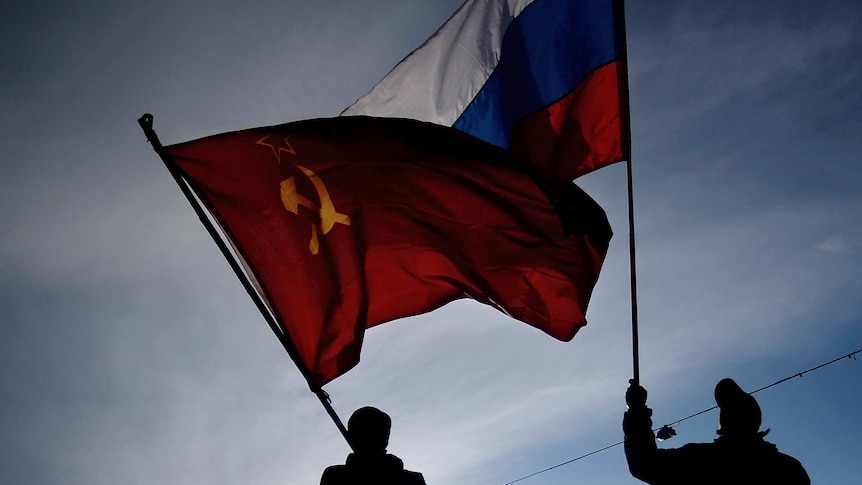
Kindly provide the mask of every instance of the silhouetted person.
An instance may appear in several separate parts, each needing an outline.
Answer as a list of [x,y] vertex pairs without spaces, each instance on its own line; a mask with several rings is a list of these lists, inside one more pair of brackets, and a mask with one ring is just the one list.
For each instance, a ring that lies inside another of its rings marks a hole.
[[320,485],[426,485],[421,473],[404,470],[402,459],[386,453],[392,421],[387,414],[373,407],[363,407],[355,411],[348,421],[348,436],[354,452],[347,456],[346,465],[336,465],[326,468],[321,479]]
[[647,391],[641,386],[631,386],[626,393],[626,400],[629,410],[624,414],[623,427],[625,435],[625,452],[631,474],[636,478],[653,485],[690,484],[708,485],[713,484],[752,485],[758,484],[810,485],[810,480],[807,473],[798,460],[790,456],[780,453],[775,445],[762,439],[769,431],[760,432],[761,410],[754,397],[742,390],[732,379],[727,378],[719,381],[715,388],[715,399],[720,411],[718,437],[714,442],[688,444],[676,449],[658,449],[652,429],[651,410],[646,405]]

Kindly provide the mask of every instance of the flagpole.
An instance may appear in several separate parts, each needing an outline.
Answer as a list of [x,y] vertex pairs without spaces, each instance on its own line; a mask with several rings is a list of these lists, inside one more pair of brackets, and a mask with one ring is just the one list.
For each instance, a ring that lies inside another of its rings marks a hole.
[[622,141],[623,145],[622,149],[626,159],[628,210],[629,242],[631,310],[632,333],[632,352],[633,372],[632,385],[640,385],[639,360],[638,316],[635,231],[632,164],[631,147],[631,123],[629,107],[630,103],[628,76],[628,63],[624,0],[615,0],[614,4],[615,12],[614,16],[618,23],[616,30],[618,46],[622,53],[620,84],[620,104],[623,117],[621,124],[627,132]]
[[301,360],[297,350],[288,335],[284,333],[260,295],[207,215],[206,209],[202,206],[193,193],[190,185],[183,177],[177,165],[165,150],[153,128],[153,116],[147,112],[138,121],[153,149],[159,156],[187,199],[200,220],[218,247],[274,334],[308,383],[310,389],[318,398],[326,411],[346,441],[350,446],[350,442],[346,428],[331,404],[331,399],[314,378]]
[[627,170],[628,202],[629,220],[630,271],[632,324],[632,335],[633,385],[640,385],[639,366],[639,353],[637,297],[636,253],[635,247],[634,211],[632,166],[631,159],[626,162]]

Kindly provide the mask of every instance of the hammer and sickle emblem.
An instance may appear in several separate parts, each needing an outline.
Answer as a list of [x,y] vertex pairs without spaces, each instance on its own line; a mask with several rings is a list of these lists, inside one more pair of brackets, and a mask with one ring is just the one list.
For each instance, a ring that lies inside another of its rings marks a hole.
[[280,182],[281,200],[286,210],[294,214],[298,214],[300,206],[304,207],[318,213],[320,218],[320,225],[311,222],[311,239],[309,245],[310,252],[315,255],[319,253],[319,245],[318,234],[326,235],[336,223],[350,226],[350,220],[347,215],[337,212],[325,184],[314,172],[307,168],[297,164],[296,167],[309,179],[316,191],[320,202],[320,207],[316,206],[314,202],[298,193],[294,177],[290,177]]

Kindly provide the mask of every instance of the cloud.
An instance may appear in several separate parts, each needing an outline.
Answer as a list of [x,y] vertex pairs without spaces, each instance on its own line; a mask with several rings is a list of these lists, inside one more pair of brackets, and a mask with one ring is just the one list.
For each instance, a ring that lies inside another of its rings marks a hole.
[[824,252],[831,253],[845,253],[851,250],[849,248],[846,244],[843,239],[838,236],[833,236],[817,244],[817,249]]
[[[4,337],[0,343],[0,426],[6,434],[0,446],[0,477],[19,483],[316,483],[324,466],[342,461],[348,448],[247,298],[133,121],[145,110],[153,110],[165,142],[304,117],[335,114],[361,94],[437,26],[458,4],[415,1],[368,6],[353,2],[234,6],[219,2],[203,11],[184,5],[141,4],[133,8],[64,6],[51,17],[18,13],[7,18],[31,19],[14,30],[31,40],[46,29],[24,29],[37,21],[52,29],[37,42],[19,42],[2,54],[10,94],[3,102],[2,260],[0,282]],[[856,338],[859,304],[860,171],[852,154],[859,150],[858,10],[828,1],[779,9],[761,2],[688,6],[674,1],[629,6],[640,290],[642,372],[660,415],[676,417],[708,403],[715,378],[737,371],[752,381],[787,362]],[[343,418],[360,405],[377,405],[394,416],[392,450],[433,483],[502,483],[618,439],[622,393],[631,374],[624,168],[617,165],[585,178],[581,183],[607,210],[617,233],[588,313],[589,323],[571,343],[557,342],[538,331],[473,302],[459,301],[431,314],[383,325],[368,332],[360,366],[326,387]],[[605,483],[631,483],[616,454],[615,461],[579,477],[554,475],[556,483],[588,478]]]

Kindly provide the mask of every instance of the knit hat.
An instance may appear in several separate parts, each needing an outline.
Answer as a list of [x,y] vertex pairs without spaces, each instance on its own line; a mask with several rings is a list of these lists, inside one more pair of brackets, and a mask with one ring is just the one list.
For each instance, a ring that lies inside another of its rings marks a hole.
[[714,390],[715,399],[720,411],[719,417],[720,427],[719,434],[724,435],[732,434],[736,435],[745,434],[756,434],[761,424],[762,415],[760,407],[754,397],[744,391],[736,382],[729,378],[725,378],[718,382]]

